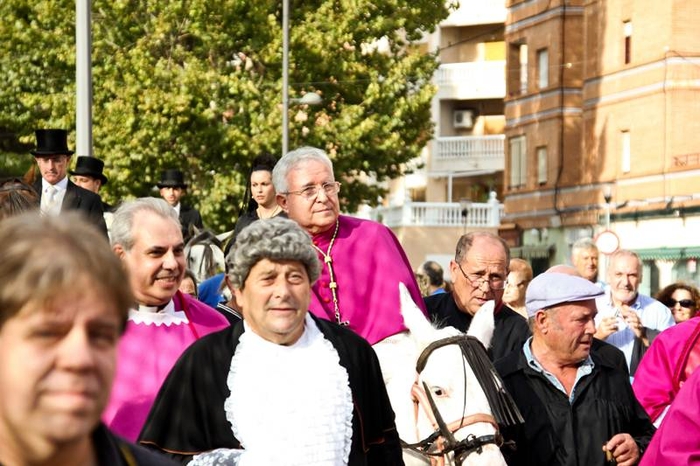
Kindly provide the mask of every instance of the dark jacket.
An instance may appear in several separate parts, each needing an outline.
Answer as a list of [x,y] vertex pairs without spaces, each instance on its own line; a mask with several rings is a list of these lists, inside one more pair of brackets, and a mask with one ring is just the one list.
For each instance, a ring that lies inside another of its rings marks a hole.
[[[66,210],[76,210],[80,212],[92,223],[107,236],[107,229],[103,214],[102,200],[100,196],[73,183],[69,179],[66,191],[61,207],[62,212]],[[34,182],[33,186],[41,198],[43,194],[42,189],[42,178],[38,178],[38,180]]]
[[630,384],[628,375],[607,358],[603,358],[593,349],[590,354],[595,366],[591,374],[581,379],[575,387],[575,397],[571,405],[566,394],[556,388],[540,373],[529,367],[522,350],[513,353],[494,364],[523,416],[525,424],[502,431],[505,437],[516,442],[516,450],[507,456],[508,465],[588,466],[607,465],[602,446],[617,433],[628,433],[633,437],[642,451],[646,448],[655,430],[648,416],[635,397]]
[[[194,454],[220,448],[242,448],[234,436],[224,408],[225,401],[231,394],[227,381],[232,358],[244,329],[243,322],[238,322],[235,326],[207,335],[190,346],[180,358],[163,384],[139,438],[140,443],[167,453],[185,465]],[[347,370],[354,403],[353,418],[353,434],[348,466],[386,466],[403,465],[401,448],[392,410],[384,384],[377,357],[369,344],[353,332],[334,323],[312,317],[319,329],[338,352],[340,364]],[[270,449],[275,447],[274,439],[270,439]]]
[[93,443],[98,456],[97,463],[100,466],[175,466],[178,464],[161,454],[147,450],[146,448],[133,444],[115,435],[104,425],[100,424],[97,429],[93,432],[92,437]]
[[190,229],[190,225],[196,226],[199,229],[203,229],[203,224],[201,216],[198,210],[181,202],[180,207],[179,219],[181,224],[181,229],[184,240],[186,242],[191,238]]
[[[520,315],[502,303],[494,312],[494,321],[495,327],[491,346],[487,351],[492,362],[497,360],[515,350],[521,348],[530,335],[530,331],[526,320]],[[468,330],[473,318],[470,314],[461,311],[457,306],[452,293],[443,293],[423,298],[431,320],[441,327],[451,326],[463,332]]]

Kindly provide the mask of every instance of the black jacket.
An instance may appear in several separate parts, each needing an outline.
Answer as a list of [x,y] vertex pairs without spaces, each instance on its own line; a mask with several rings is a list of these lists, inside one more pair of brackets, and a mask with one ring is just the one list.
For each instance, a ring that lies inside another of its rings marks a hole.
[[115,435],[104,425],[100,424],[96,430],[92,433],[92,440],[98,457],[96,462],[100,466],[177,466],[177,463],[161,454],[147,450],[146,448],[133,444]]
[[603,358],[594,350],[590,353],[595,366],[591,374],[581,379],[575,387],[575,397],[571,405],[566,394],[556,388],[540,373],[529,367],[522,349],[496,362],[495,366],[523,416],[525,424],[502,431],[507,440],[515,440],[516,451],[506,457],[509,465],[586,466],[607,465],[602,446],[617,433],[628,433],[633,437],[643,453],[655,430],[648,416],[635,397],[630,384],[628,375],[607,357]]
[[[103,210],[102,201],[100,196],[73,183],[69,179],[66,191],[61,207],[61,211],[70,210],[76,210],[80,212],[101,231],[107,236],[107,229],[103,214]],[[43,194],[42,189],[42,178],[38,178],[34,183],[33,187],[41,198]]]
[[[503,303],[495,312],[494,321],[495,327],[491,347],[487,349],[491,361],[495,361],[515,350],[520,349],[531,334],[526,320]],[[451,326],[463,332],[468,330],[473,317],[469,314],[459,310],[451,293],[436,294],[423,298],[431,319],[440,327]]]
[[190,230],[189,232],[190,225],[196,226],[199,229],[203,229],[203,224],[201,216],[198,210],[192,207],[185,204],[181,203],[180,208],[179,218],[181,225],[181,229],[185,243],[191,238]]
[[[242,321],[233,326],[203,337],[190,346],[180,358],[166,379],[158,395],[139,438],[140,443],[167,453],[185,465],[194,454],[220,448],[241,448],[240,443],[234,436],[224,408],[224,402],[231,394],[227,382],[231,360],[244,329]],[[312,316],[319,329],[337,350],[341,365],[347,370],[354,403],[352,443],[348,466],[386,466],[403,465],[401,448],[392,410],[384,384],[377,357],[369,344],[353,332],[336,324]],[[274,439],[270,439],[270,449],[275,447]]]

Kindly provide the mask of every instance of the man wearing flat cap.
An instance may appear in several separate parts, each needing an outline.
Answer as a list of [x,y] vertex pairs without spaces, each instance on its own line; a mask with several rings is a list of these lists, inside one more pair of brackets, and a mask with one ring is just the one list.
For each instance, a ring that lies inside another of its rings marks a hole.
[[161,197],[177,212],[181,225],[182,232],[185,243],[192,237],[191,226],[195,226],[199,229],[203,229],[203,222],[199,211],[192,207],[181,202],[181,197],[185,195],[187,186],[184,180],[184,176],[182,171],[175,169],[167,169],[161,172],[161,178],[157,186],[159,188]]
[[508,465],[584,465],[589,466],[613,464],[612,459],[620,466],[636,465],[655,430],[644,410],[634,397],[627,374],[592,349],[595,328],[594,319],[597,312],[595,299],[604,293],[600,288],[584,278],[564,273],[548,272],[535,277],[526,290],[526,307],[533,336],[518,350],[496,362],[495,366],[525,419],[525,423],[503,432],[506,438],[516,442],[516,450],[507,457]]
[[61,129],[40,129],[35,132],[37,141],[36,148],[30,152],[35,158],[42,177],[34,183],[33,187],[40,195],[40,203],[42,214],[56,216],[66,210],[78,210],[91,222],[107,235],[107,228],[103,216],[103,208],[100,196],[77,185],[70,181],[67,176],[67,171],[73,151],[68,149],[67,142],[68,131]]

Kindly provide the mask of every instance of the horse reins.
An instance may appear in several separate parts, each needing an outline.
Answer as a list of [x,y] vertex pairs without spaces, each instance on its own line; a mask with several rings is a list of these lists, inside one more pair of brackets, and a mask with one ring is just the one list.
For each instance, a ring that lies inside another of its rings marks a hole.
[[[425,382],[419,383],[419,377],[433,351],[446,345],[457,344],[462,348],[463,344],[469,343],[474,338],[464,335],[459,335],[438,340],[432,343],[425,348],[419,357],[416,364],[416,380],[413,385],[411,393],[414,404],[414,414],[417,430],[417,421],[421,407],[434,429],[433,433],[424,439],[412,444],[401,441],[402,446],[423,456],[430,461],[433,466],[445,464],[445,458],[449,453],[453,453],[455,460],[460,463],[472,452],[482,453],[484,445],[493,444],[500,448],[503,444],[503,439],[497,421],[493,415],[485,413],[477,413],[462,417],[447,424],[438,410],[430,390]],[[465,439],[458,441],[454,435],[460,430],[476,423],[487,423],[493,426],[496,434],[485,435],[477,437],[471,433]],[[464,391],[466,397],[466,370],[465,368]]]

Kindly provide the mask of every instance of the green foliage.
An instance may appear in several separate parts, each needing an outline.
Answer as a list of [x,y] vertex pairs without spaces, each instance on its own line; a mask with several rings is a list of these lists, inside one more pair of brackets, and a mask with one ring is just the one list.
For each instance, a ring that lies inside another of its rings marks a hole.
[[[152,194],[161,169],[173,167],[183,168],[190,180],[189,201],[199,206],[207,225],[218,231],[231,228],[238,213],[249,163],[261,151],[279,154],[281,145],[282,20],[281,2],[262,0],[92,0],[93,119],[94,154],[105,161],[109,182],[103,195],[108,201]],[[336,175],[343,183],[342,197],[346,210],[353,210],[362,202],[374,204],[384,191],[366,179],[381,181],[401,175],[431,137],[430,102],[435,90],[429,81],[437,65],[434,57],[410,45],[449,14],[443,2],[424,0],[290,0],[290,98],[297,98],[310,91],[323,96],[322,105],[290,107],[290,148],[308,144],[326,149],[334,160]],[[0,4],[0,40],[6,53],[0,54],[0,112],[0,159],[16,171],[32,163],[27,151],[33,144],[33,129],[40,127],[75,128],[75,2],[66,0],[4,0]],[[385,37],[391,53],[380,53],[367,46]]]

